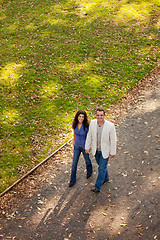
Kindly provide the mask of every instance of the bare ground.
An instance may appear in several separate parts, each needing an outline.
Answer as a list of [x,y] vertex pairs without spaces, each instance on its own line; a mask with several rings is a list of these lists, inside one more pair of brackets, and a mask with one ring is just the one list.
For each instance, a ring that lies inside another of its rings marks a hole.
[[157,67],[153,72],[137,85],[119,101],[108,110],[109,115],[108,118],[116,124],[118,139],[117,157],[109,161],[110,182],[104,184],[100,193],[96,194],[90,191],[94,184],[97,176],[97,165],[93,157],[94,174],[90,179],[86,179],[86,174],[84,161],[82,157],[79,162],[77,177],[77,183],[71,188],[68,187],[72,157],[73,148],[71,142],[46,163],[37,169],[34,173],[24,180],[1,198],[0,239],[31,240],[46,240],[50,239],[55,240],[88,240],[92,239],[105,240],[134,240],[141,239],[145,240],[156,239],[160,239],[160,79],[159,70]]

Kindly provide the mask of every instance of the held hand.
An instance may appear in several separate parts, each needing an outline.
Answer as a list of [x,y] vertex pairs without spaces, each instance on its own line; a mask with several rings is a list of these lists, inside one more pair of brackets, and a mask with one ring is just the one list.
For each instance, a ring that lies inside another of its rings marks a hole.
[[109,157],[112,158],[116,155],[111,155],[110,153]]
[[85,150],[86,154],[89,154],[89,150]]

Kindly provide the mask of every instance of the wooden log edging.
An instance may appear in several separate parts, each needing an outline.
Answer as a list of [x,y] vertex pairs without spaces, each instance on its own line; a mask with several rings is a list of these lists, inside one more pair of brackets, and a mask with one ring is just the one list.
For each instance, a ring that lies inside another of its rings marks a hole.
[[0,192],[0,197],[1,197],[6,193],[10,191],[10,190],[24,179],[34,172],[36,169],[52,157],[60,150],[68,144],[73,138],[70,138],[70,139],[57,149],[51,154],[46,158],[43,160],[38,164],[34,167],[28,172],[25,174],[19,179],[6,189],[1,193]]

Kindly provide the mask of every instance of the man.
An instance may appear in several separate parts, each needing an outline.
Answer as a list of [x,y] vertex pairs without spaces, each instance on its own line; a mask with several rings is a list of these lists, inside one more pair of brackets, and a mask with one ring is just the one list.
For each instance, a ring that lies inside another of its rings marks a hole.
[[100,192],[102,186],[105,182],[109,180],[109,176],[107,166],[109,158],[113,158],[115,156],[116,152],[116,133],[114,124],[106,120],[105,119],[105,113],[104,109],[100,108],[98,108],[96,112],[97,119],[92,120],[89,126],[89,129],[85,145],[85,149],[86,153],[90,153],[90,148],[92,148],[92,152],[93,156],[95,156],[96,161],[99,166],[98,169],[98,176],[95,184],[95,188],[91,190],[96,193]]

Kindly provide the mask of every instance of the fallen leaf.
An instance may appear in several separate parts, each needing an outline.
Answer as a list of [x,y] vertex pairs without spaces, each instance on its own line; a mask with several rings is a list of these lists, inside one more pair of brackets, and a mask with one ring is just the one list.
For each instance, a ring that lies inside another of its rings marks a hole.
[[120,224],[121,227],[124,227],[128,225],[124,223],[125,224]]
[[69,235],[69,238],[71,238],[72,234],[71,232]]
[[149,153],[148,151],[144,151],[144,152],[147,156]]
[[116,205],[114,204],[109,204],[110,207],[114,207]]
[[143,236],[143,234],[141,233],[137,233],[141,236]]
[[139,225],[138,224],[136,228],[138,228],[142,227],[142,224]]
[[127,175],[127,173],[122,173],[122,176],[126,177]]
[[90,226],[91,229],[95,228],[95,226]]

